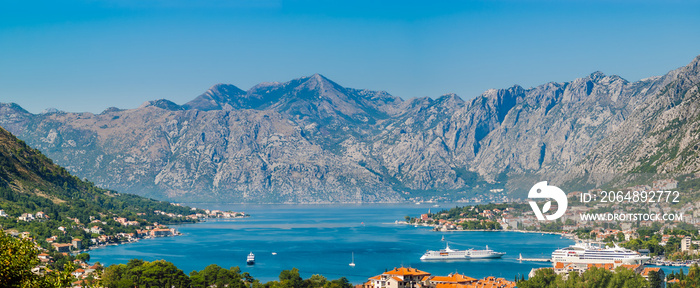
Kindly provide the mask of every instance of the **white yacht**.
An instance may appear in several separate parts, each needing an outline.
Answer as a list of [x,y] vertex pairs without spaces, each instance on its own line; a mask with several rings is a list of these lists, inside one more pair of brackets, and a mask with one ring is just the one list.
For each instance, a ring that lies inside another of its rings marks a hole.
[[454,250],[449,247],[449,243],[446,243],[446,248],[438,251],[429,250],[419,259],[424,260],[459,260],[478,259],[501,258],[505,253],[501,252],[497,252],[490,250],[487,245],[486,250],[469,249],[467,250]]
[[247,263],[248,265],[252,265],[255,264],[255,255],[251,252],[250,252],[247,257]]
[[640,254],[640,253],[626,248],[620,247],[616,244],[612,247],[605,248],[588,243],[577,243],[577,244],[564,248],[555,250],[552,254],[552,262],[578,263],[595,264],[619,263],[630,264],[643,264],[651,258]]

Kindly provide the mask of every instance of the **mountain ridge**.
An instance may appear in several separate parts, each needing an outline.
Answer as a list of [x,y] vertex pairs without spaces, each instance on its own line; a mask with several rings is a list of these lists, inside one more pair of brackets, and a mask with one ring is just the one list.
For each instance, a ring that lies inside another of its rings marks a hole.
[[[113,109],[100,114],[84,113],[32,114],[9,104],[0,105],[0,124],[47,153],[76,173],[111,188],[168,199],[252,202],[317,203],[342,202],[395,202],[424,193],[482,193],[484,187],[503,188],[507,178],[526,174],[563,183],[572,179],[557,175],[568,174],[584,177],[589,172],[611,174],[599,164],[591,164],[598,156],[610,160],[628,150],[638,154],[625,173],[633,173],[639,165],[648,165],[647,172],[665,163],[645,164],[640,160],[649,149],[636,148],[641,140],[635,140],[626,146],[605,144],[617,137],[630,136],[645,120],[634,114],[648,107],[657,114],[675,109],[695,109],[692,103],[694,88],[700,81],[697,71],[699,55],[689,64],[664,75],[633,82],[597,71],[569,82],[551,82],[527,89],[517,85],[504,89],[491,89],[467,101],[454,94],[404,100],[385,92],[346,88],[318,74],[283,82],[261,83],[246,91],[229,84],[217,84],[190,102],[180,105],[164,100],[150,101],[138,108],[123,110]],[[698,170],[698,163],[678,160],[674,155],[672,160],[683,164],[670,170],[688,173]],[[692,135],[693,121],[671,121],[657,121],[657,126],[679,125]],[[678,139],[683,144],[681,152],[693,157],[695,152],[685,149],[694,145],[695,138]],[[643,138],[647,132],[664,130],[650,127],[634,137]],[[593,185],[613,180],[598,181],[589,177],[586,182]]]

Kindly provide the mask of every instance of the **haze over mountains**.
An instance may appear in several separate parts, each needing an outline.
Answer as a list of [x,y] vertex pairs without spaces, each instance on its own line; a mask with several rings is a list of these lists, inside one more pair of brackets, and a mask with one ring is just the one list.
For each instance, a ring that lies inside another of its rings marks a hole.
[[392,202],[423,193],[483,192],[485,186],[497,188],[518,175],[528,174],[554,182],[607,183],[626,173],[692,173],[700,171],[700,109],[699,104],[700,56],[690,63],[665,75],[634,82],[599,72],[565,83],[549,83],[528,89],[518,86],[488,91],[468,102],[453,94],[432,98],[402,99],[383,92],[346,88],[318,74],[282,83],[260,83],[246,92],[231,84],[217,84],[195,99],[182,105],[163,99],[146,102],[140,108],[124,110],[110,108],[99,114],[50,111],[40,114],[31,114],[15,104],[0,104],[0,125],[50,157],[73,173],[110,189],[175,201],[267,202],[313,203],[330,202]]

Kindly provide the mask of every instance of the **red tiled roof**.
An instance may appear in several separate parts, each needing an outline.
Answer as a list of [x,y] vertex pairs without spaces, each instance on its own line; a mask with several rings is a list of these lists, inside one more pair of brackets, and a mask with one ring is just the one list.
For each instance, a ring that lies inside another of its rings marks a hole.
[[430,279],[430,281],[437,282],[459,283],[467,282],[476,281],[477,279],[456,273],[446,276],[436,276]]
[[656,267],[647,267],[646,269],[645,267],[641,274],[644,276],[647,276],[650,271],[654,271],[659,272],[660,270],[660,268]]
[[638,269],[641,265],[642,264],[637,264],[633,265],[629,264],[624,264],[619,266],[624,267],[631,270],[636,271],[636,269]]
[[430,273],[413,268],[408,268],[403,267],[399,268],[393,268],[395,269],[387,272],[382,273],[384,274],[390,275],[411,276],[423,276],[430,275]]
[[609,263],[605,264],[588,264],[587,268],[589,268],[589,269],[593,267],[601,268],[609,270],[613,270],[614,269],[614,265],[612,263]]

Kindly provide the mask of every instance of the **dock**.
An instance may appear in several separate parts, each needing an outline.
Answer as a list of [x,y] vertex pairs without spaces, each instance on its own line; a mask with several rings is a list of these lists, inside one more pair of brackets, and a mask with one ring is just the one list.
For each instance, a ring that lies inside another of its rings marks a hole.
[[523,258],[521,253],[520,253],[518,258],[516,259],[519,261],[523,261],[540,262],[552,262],[550,258]]

